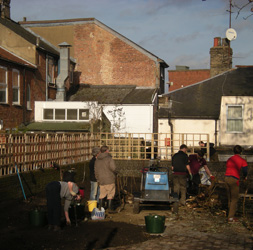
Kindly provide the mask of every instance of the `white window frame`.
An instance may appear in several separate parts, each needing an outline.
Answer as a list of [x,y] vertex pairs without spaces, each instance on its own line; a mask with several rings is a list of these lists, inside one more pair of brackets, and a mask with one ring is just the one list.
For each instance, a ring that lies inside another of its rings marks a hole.
[[[3,87],[5,87],[5,101],[1,101],[0,99],[0,103],[8,103],[8,71],[6,67],[0,66],[1,69],[5,70],[5,82],[0,82],[0,86]],[[4,90],[3,91],[4,93]]]
[[[12,95],[14,98],[14,90],[17,90],[18,94],[17,98],[19,99],[16,101],[13,100],[13,104],[18,104],[19,106],[20,102],[20,71],[16,69],[13,69],[12,72],[12,91],[13,95]],[[14,83],[13,79],[13,75],[14,71],[16,73],[18,73],[18,83],[17,85],[19,86],[14,86],[13,83]]]
[[[243,133],[243,119],[244,109],[244,105],[232,104],[228,104],[226,110],[226,132],[229,133]],[[228,121],[230,120],[241,120],[242,122],[242,130],[240,131],[229,131],[228,128]],[[229,107],[241,107],[242,109],[242,116],[239,118],[229,118],[228,115],[228,111]]]
[[[43,108],[43,118],[41,118],[45,121],[65,121],[69,122],[73,121],[82,122],[89,122],[90,112],[88,108],[87,109],[85,108]],[[65,111],[65,119],[56,119],[55,116],[55,111],[58,109],[64,109]],[[74,119],[68,119],[67,112],[69,110],[76,110],[77,112],[77,119],[73,120]],[[51,119],[45,119],[44,116],[45,112],[44,111],[48,109],[53,110],[53,118]],[[85,112],[88,112],[85,118],[85,119],[80,118],[80,113],[79,111],[81,110],[85,110]]]

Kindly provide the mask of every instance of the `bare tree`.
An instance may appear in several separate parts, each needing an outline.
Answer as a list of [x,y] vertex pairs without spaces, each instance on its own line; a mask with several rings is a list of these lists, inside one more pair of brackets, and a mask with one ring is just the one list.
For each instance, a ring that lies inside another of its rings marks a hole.
[[[91,125],[91,133],[95,132],[94,131],[94,124],[95,124],[100,121],[102,121],[103,108],[104,106],[99,104],[96,102],[88,102],[87,104],[89,108],[89,112],[91,119],[89,121]],[[102,122],[100,122],[99,128],[101,131]]]
[[[253,12],[253,0],[248,0],[248,3],[246,3],[240,6],[235,2],[232,4],[232,8],[233,7],[237,9],[237,14],[235,19],[237,19],[240,14],[240,12],[249,6],[250,7],[250,11]],[[253,13],[245,17],[242,18],[245,20],[251,16],[253,15]]]
[[125,124],[123,123],[125,120],[125,111],[124,113],[122,106],[121,108],[116,105],[115,105],[112,110],[107,111],[111,116],[112,118],[111,123],[112,131],[113,133],[118,132],[122,129],[125,128]]

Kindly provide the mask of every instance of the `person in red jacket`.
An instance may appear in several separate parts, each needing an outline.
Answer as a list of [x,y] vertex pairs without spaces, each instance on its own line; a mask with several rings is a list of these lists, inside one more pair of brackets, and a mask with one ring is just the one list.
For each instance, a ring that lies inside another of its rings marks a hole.
[[240,155],[242,151],[242,147],[240,145],[236,145],[233,150],[235,155],[231,157],[227,160],[226,164],[225,181],[227,185],[228,201],[228,207],[229,211],[228,218],[228,222],[236,222],[237,220],[238,219],[234,218],[236,212],[237,204],[239,197],[239,187],[240,171],[242,170],[244,178],[247,179],[247,171],[248,165],[246,161]]

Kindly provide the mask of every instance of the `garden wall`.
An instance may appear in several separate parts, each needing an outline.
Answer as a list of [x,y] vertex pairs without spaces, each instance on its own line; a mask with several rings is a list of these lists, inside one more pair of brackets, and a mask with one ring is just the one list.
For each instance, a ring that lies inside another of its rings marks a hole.
[[[61,166],[59,170],[52,168],[41,169],[27,172],[20,173],[21,178],[25,193],[28,198],[44,191],[47,183],[57,180],[61,180],[61,173],[67,170],[73,170],[76,174],[75,179],[79,186],[85,188],[86,198],[90,192],[89,171],[89,162],[87,161],[85,162],[68,165]],[[0,202],[9,200],[20,199],[24,199],[24,198],[20,184],[17,174],[12,174],[12,175],[0,177]],[[149,166],[150,162],[147,160],[139,161],[141,160],[115,160],[117,168],[117,171],[122,178],[120,179],[128,177],[131,181],[136,179],[139,187],[139,180],[141,176],[141,169],[144,167]],[[217,179],[221,181],[224,179],[225,167],[225,162],[209,162],[208,166],[212,174],[217,177]],[[171,162],[167,161],[161,161],[159,166],[166,167],[171,167]],[[132,191],[132,187],[130,187],[133,183],[125,180],[124,184],[128,186],[128,191]],[[249,163],[249,169],[251,173],[253,168],[253,163]],[[170,181],[172,180],[171,169],[170,172]],[[252,182],[252,174],[248,177]],[[84,169],[85,171],[85,177],[84,174]]]

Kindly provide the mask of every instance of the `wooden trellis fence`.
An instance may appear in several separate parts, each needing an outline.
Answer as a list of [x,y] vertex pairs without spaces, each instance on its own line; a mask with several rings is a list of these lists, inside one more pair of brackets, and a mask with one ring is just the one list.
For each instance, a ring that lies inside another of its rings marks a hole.
[[0,134],[1,138],[0,143],[0,168],[1,166],[0,176],[15,173],[15,164],[17,164],[19,172],[34,170],[34,169],[50,167],[53,162],[55,162],[60,165],[68,164],[76,162],[81,162],[90,159],[92,147],[100,145],[100,139],[98,134],[82,133],[28,133],[24,134]]
[[82,162],[90,159],[93,146],[108,145],[114,159],[133,159],[137,160],[150,159],[171,160],[172,155],[178,151],[181,144],[186,144],[189,148],[189,153],[193,153],[195,149],[199,147],[198,142],[202,140],[207,142],[207,158],[209,159],[209,134],[187,134],[153,133],[92,133],[25,133],[27,134],[12,133],[14,134],[0,133],[0,176],[16,173],[15,165],[16,163],[20,172],[50,167],[54,162],[60,165]]

